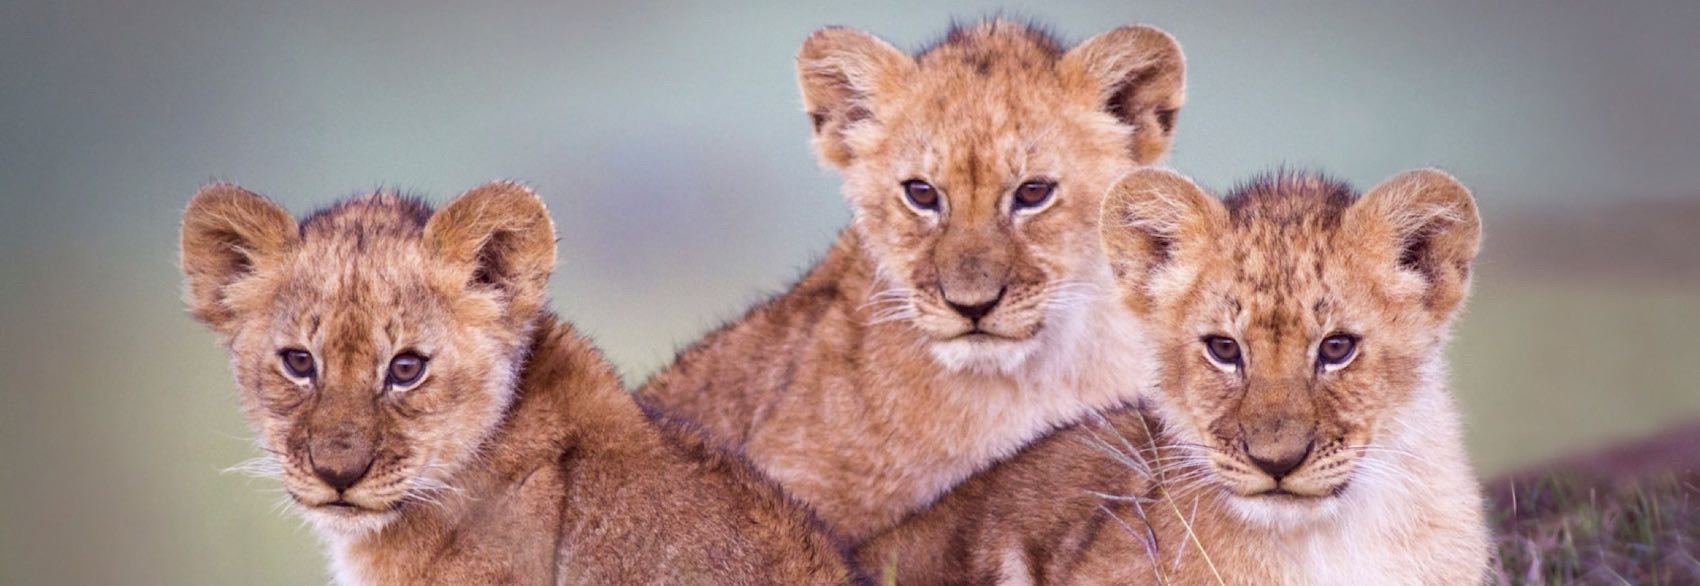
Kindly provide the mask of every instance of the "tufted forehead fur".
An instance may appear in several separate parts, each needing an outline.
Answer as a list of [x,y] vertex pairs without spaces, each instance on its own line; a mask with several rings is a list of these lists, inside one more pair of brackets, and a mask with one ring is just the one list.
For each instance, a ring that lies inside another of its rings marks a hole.
[[1310,173],[1281,171],[1261,176],[1233,189],[1223,201],[1233,225],[1258,232],[1266,240],[1283,233],[1290,234],[1321,233],[1338,229],[1340,220],[1346,209],[1360,197],[1348,184],[1324,175]]
[[[305,507],[309,519],[332,531],[363,532],[387,524],[400,502],[432,491],[472,459],[511,401],[515,376],[554,261],[553,228],[539,199],[521,186],[499,182],[471,191],[439,212],[417,199],[385,192],[351,198],[296,221],[280,206],[227,183],[208,187],[193,198],[184,217],[182,258],[190,311],[223,335],[231,356],[246,413],[292,499]],[[428,359],[422,380],[402,388],[386,376],[393,358],[413,352]],[[307,351],[313,358],[312,375],[302,378],[287,370],[279,354],[286,350]],[[364,474],[360,481],[341,493],[321,479],[323,469]],[[337,500],[351,506],[326,507]]]
[[[995,19],[953,29],[941,40],[912,57],[863,32],[839,28],[820,30],[806,42],[798,57],[799,77],[821,160],[845,174],[844,191],[855,212],[854,227],[890,289],[885,301],[893,318],[909,321],[934,338],[931,351],[948,367],[1009,371],[1042,345],[1036,338],[1046,326],[1077,319],[1078,294],[1105,286],[1096,225],[1102,195],[1118,176],[1167,154],[1177,111],[1183,103],[1184,62],[1178,45],[1167,34],[1149,27],[1122,27],[1069,48],[1033,25]],[[1018,209],[1012,195],[1028,181],[1055,184],[1054,193],[1041,205]],[[919,209],[903,195],[906,181],[925,181],[942,199],[936,210]],[[996,303],[978,324],[950,308]]]

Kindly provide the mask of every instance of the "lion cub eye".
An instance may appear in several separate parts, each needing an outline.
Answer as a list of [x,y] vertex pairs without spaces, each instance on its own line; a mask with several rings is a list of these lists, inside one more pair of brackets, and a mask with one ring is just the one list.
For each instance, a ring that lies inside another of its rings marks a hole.
[[1049,200],[1054,192],[1056,186],[1054,182],[1039,180],[1025,182],[1019,186],[1015,192],[1012,202],[1013,208],[1017,210],[1036,208],[1041,206]]
[[313,357],[308,351],[297,349],[286,349],[279,352],[279,356],[286,372],[292,377],[305,379],[314,377],[315,372],[315,362]]
[[1207,336],[1204,341],[1208,355],[1213,361],[1225,366],[1236,367],[1241,363],[1242,355],[1240,347],[1234,339],[1223,336]]
[[408,386],[418,381],[425,371],[428,359],[416,353],[410,352],[405,352],[394,357],[389,365],[388,378],[391,386],[403,387]]
[[1357,339],[1353,336],[1346,334],[1337,334],[1326,337],[1319,345],[1317,353],[1319,363],[1326,371],[1342,367],[1354,357],[1357,344]]
[[927,182],[919,180],[909,180],[902,183],[906,199],[913,206],[921,210],[934,211],[939,210],[939,196],[936,189]]

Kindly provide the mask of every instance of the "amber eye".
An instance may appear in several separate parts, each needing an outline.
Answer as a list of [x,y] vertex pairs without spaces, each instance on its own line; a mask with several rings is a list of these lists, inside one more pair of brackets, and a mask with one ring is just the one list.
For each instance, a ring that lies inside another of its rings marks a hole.
[[939,207],[939,197],[936,189],[925,181],[915,180],[909,180],[902,183],[905,196],[909,203],[919,209],[933,211],[937,211]]
[[1324,339],[1318,347],[1318,361],[1324,367],[1341,365],[1349,361],[1355,354],[1357,339],[1353,336],[1346,334],[1335,334]]
[[1226,365],[1239,365],[1242,357],[1240,347],[1234,339],[1223,336],[1208,336],[1204,340],[1208,353],[1213,360]]
[[418,354],[411,352],[405,352],[394,357],[389,365],[388,378],[391,386],[408,386],[418,381],[425,371],[426,364],[429,360]]
[[315,373],[315,364],[313,356],[308,351],[297,349],[286,349],[279,352],[280,359],[286,371],[292,376],[298,378],[312,378]]
[[1019,210],[1039,207],[1048,201],[1054,192],[1056,186],[1054,182],[1039,180],[1025,182],[1019,186],[1015,192],[1013,199],[1013,208]]

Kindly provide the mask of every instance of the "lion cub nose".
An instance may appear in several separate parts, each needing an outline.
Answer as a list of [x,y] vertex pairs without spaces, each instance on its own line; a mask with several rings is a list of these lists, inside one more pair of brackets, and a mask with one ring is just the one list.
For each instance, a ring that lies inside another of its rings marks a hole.
[[1000,302],[1005,290],[1000,288],[994,296],[988,301],[964,303],[952,299],[946,294],[945,300],[949,307],[963,317],[973,322],[977,322],[992,311]]
[[373,460],[372,452],[368,449],[362,449],[347,442],[333,442],[309,449],[309,456],[314,474],[321,480],[340,493],[351,487],[364,477],[369,470]]
[[1247,455],[1253,464],[1277,481],[1281,480],[1305,460],[1312,448],[1312,442],[1306,442],[1301,446],[1287,446],[1261,450],[1255,448],[1247,450]]

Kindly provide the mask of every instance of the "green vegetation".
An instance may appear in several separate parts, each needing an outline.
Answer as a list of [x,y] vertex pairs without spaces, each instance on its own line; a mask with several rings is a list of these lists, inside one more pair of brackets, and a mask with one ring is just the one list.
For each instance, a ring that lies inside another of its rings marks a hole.
[[1589,482],[1562,473],[1520,483],[1505,483],[1492,499],[1497,545],[1496,578],[1500,584],[1700,584],[1700,471],[1683,474],[1666,474],[1643,480],[1613,483]]

